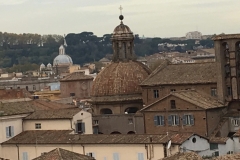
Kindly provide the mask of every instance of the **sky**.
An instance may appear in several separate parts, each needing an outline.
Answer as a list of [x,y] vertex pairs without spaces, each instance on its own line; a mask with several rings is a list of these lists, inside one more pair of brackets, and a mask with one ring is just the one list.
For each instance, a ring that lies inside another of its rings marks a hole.
[[178,37],[185,36],[186,32],[198,30],[204,35],[225,33],[227,34],[240,32],[240,22],[239,18],[240,12],[240,0],[0,0],[0,32],[21,33],[56,34],[80,33],[84,31],[90,31],[99,36],[111,33],[120,22],[119,18],[120,12],[119,7],[122,6],[123,8],[122,12],[124,16],[124,24],[128,25],[135,34],[147,37]]

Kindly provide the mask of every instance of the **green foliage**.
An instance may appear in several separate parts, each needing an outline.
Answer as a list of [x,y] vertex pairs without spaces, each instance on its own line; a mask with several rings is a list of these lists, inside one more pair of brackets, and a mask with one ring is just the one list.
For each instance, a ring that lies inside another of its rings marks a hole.
[[[58,55],[58,49],[61,44],[63,44],[63,36],[59,35],[44,35],[24,33],[25,34],[16,34],[12,33],[0,32],[0,68],[8,68],[8,70],[17,70],[16,66],[20,67],[19,70],[25,71],[28,66],[30,70],[37,67],[30,67],[30,64],[39,65],[43,62],[46,66],[47,63],[52,63],[54,58]],[[83,32],[78,34],[71,33],[66,36],[66,39],[68,47],[66,49],[66,53],[71,56],[75,64],[82,64],[97,61],[104,57],[108,54],[112,54],[111,34],[106,34],[101,37],[96,36],[93,32]],[[169,39],[154,38],[140,39],[136,33],[134,42],[135,44],[135,53],[139,56],[143,56],[150,55],[162,51],[170,51],[170,49],[166,47],[163,50],[159,49],[158,44],[162,43],[183,44],[187,44],[186,48],[176,47],[176,51],[182,52],[193,49],[193,47],[199,45],[196,45],[194,40],[177,41],[173,41]],[[210,39],[205,40],[201,40],[199,44],[208,47],[212,47],[214,42]]]

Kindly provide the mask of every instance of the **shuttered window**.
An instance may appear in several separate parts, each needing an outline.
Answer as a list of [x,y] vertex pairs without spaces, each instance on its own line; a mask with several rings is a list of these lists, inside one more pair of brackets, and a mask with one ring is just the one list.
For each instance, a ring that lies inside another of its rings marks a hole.
[[76,133],[85,133],[85,123],[80,121],[79,120],[76,124],[75,129]]
[[117,153],[113,153],[113,160],[121,160],[119,158],[119,154]]
[[6,136],[7,138],[15,136],[14,135],[14,126],[9,126],[7,127],[6,128]]
[[169,115],[168,118],[168,125],[171,126],[175,126],[179,125],[179,116],[177,115]]
[[142,153],[138,153],[138,160],[144,160],[144,154]]
[[27,152],[23,152],[23,160],[28,160],[28,153]]
[[183,125],[194,125],[194,116],[190,114],[187,114],[183,115]]
[[154,122],[155,126],[164,126],[165,122],[164,121],[164,116],[158,115],[156,116],[154,116]]

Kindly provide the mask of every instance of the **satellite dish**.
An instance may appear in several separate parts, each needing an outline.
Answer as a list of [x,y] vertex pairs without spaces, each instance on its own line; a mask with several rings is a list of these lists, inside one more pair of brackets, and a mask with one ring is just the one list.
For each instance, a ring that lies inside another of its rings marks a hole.
[[171,141],[170,139],[167,145],[167,149],[170,149],[171,145]]

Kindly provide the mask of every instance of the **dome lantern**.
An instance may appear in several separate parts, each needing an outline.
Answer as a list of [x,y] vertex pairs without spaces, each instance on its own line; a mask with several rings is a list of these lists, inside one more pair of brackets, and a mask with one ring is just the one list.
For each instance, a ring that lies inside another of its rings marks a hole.
[[122,14],[122,9],[123,9],[120,5],[120,9],[121,13],[119,17],[120,21],[121,19],[120,25],[117,26],[114,30],[111,38],[113,49],[113,60],[114,62],[118,62],[121,61],[126,62],[130,60],[135,60],[136,58],[134,52],[134,37],[133,33],[129,27],[123,23],[124,16]]

